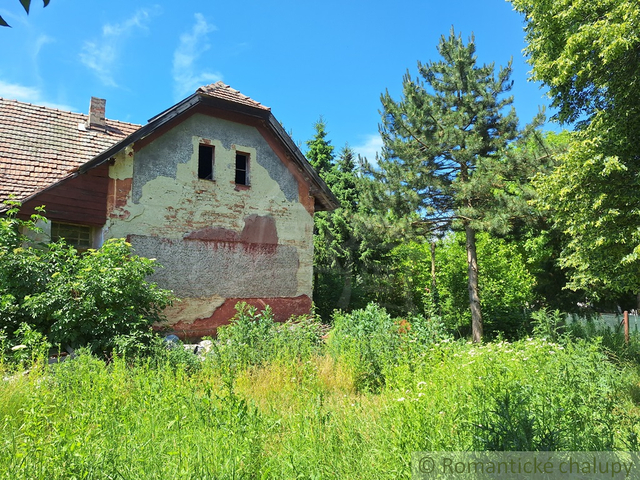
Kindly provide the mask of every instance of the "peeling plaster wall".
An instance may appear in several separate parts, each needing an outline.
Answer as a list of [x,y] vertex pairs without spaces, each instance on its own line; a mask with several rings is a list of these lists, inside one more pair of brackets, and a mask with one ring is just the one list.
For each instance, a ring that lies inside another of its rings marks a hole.
[[[201,114],[195,114],[136,152],[130,148],[118,155],[109,169],[108,216],[104,238],[129,237],[137,254],[157,259],[163,267],[150,279],[171,290],[184,300],[166,312],[170,323],[179,325],[185,335],[217,326],[222,320],[222,310],[228,311],[228,300],[245,299],[254,302],[278,303],[284,320],[289,301],[291,313],[301,314],[310,307],[312,290],[313,232],[312,199],[309,195],[308,186],[298,180],[287,166],[288,159],[279,157],[256,128]],[[198,150],[201,143],[214,146],[214,181],[198,179]],[[249,154],[249,187],[235,185],[235,152]]]

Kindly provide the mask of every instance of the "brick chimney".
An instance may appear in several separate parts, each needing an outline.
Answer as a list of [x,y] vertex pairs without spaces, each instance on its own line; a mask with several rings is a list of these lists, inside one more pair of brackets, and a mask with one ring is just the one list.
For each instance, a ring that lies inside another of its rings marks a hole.
[[88,127],[91,128],[102,129],[103,131],[106,127],[105,114],[105,110],[106,100],[94,97],[91,97],[90,107],[89,112]]

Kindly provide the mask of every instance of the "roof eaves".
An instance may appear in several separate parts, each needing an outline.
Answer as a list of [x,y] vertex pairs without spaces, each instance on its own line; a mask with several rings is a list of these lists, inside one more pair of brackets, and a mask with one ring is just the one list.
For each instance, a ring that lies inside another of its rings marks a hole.
[[294,160],[302,169],[311,185],[310,193],[319,200],[320,208],[315,207],[317,211],[330,211],[340,207],[340,202],[324,181],[310,164],[300,150],[274,116],[270,112],[268,121],[271,129],[293,155]]
[[129,145],[151,134],[157,129],[193,107],[199,103],[200,99],[197,94],[193,94],[172,107],[157,115],[151,121],[100,154],[77,168],[77,173],[84,173],[108,160]]
[[[78,176],[79,174],[76,170],[75,172],[71,172],[66,176],[43,188],[33,193],[27,197],[18,200],[22,206],[39,195],[60,185]],[[0,203],[0,214],[10,209],[8,205]]]

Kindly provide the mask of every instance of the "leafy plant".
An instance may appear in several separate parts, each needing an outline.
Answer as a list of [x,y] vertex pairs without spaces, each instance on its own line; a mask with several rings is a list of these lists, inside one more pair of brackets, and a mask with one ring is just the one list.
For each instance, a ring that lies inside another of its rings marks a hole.
[[392,319],[385,309],[370,303],[366,308],[348,313],[336,312],[333,317],[334,326],[328,337],[328,348],[331,355],[350,366],[354,372],[356,388],[363,391],[378,391],[385,385],[385,370],[392,365],[400,353],[399,348],[401,341],[400,324]]
[[236,315],[231,319],[230,324],[218,328],[217,338],[213,344],[208,360],[228,375],[227,380],[234,378],[237,372],[249,366],[265,364],[278,360],[295,360],[307,358],[320,349],[322,332],[319,322],[311,317],[292,317],[289,321],[282,323],[275,322],[271,308],[267,305],[262,311],[241,301],[236,306]]
[[114,338],[123,335],[135,335],[141,340],[148,337],[151,324],[161,319],[162,311],[172,302],[173,294],[146,280],[155,268],[155,261],[133,255],[130,244],[121,239],[110,239],[99,249],[80,254],[72,247],[61,241],[47,244],[37,243],[28,237],[41,233],[36,224],[47,220],[39,213],[27,220],[17,218],[18,209],[14,202],[10,202],[11,209],[0,220],[0,327],[12,334],[24,323],[46,336],[51,343],[75,346],[91,345],[94,352],[114,348]]
[[534,336],[548,339],[552,341],[558,341],[561,334],[565,331],[566,323],[565,319],[559,310],[550,311],[546,309],[541,309],[531,313]]
[[15,333],[15,344],[10,348],[12,360],[23,368],[27,368],[31,365],[35,364],[38,360],[46,359],[51,345],[43,334],[33,329],[30,325],[23,322]]

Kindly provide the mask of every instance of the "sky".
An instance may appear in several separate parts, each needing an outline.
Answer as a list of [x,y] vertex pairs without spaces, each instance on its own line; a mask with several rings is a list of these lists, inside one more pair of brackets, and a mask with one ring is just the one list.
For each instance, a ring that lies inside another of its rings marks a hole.
[[165,1],[125,0],[93,1],[54,0],[44,9],[41,0],[34,0],[28,16],[18,0],[5,0],[0,8],[0,14],[13,28],[0,28],[0,97],[87,114],[91,95],[106,99],[106,118],[142,124],[195,91],[197,87],[220,80],[268,107],[301,148],[314,134],[314,124],[321,116],[327,124],[328,138],[338,151],[347,143],[358,153],[371,159],[379,149],[380,95],[387,90],[396,101],[400,99],[403,74],[417,75],[417,60],[425,63],[439,59],[436,47],[441,36],[448,35],[452,27],[466,39],[475,35],[478,62],[505,65],[513,58],[514,103],[522,126],[531,121],[541,107],[550,103],[540,85],[528,81],[530,68],[523,55],[524,43],[523,19],[506,0],[389,0],[261,1]]

